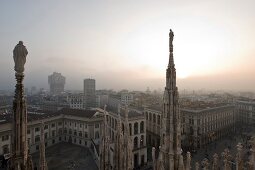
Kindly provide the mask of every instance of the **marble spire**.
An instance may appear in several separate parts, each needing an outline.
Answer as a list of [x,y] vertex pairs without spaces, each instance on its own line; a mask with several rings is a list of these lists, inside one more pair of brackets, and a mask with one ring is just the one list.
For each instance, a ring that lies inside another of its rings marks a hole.
[[44,124],[42,121],[41,123],[40,132],[41,130],[40,139],[40,161],[39,165],[40,163],[39,167],[40,165],[40,170],[47,170],[48,168],[47,169],[47,164],[45,154],[45,143],[44,128]]
[[178,89],[176,85],[176,71],[173,56],[173,42],[174,34],[172,30],[170,30],[169,35],[169,61],[168,66],[166,72],[166,85],[163,98],[163,110],[161,128],[161,150],[165,169],[168,170],[173,170],[178,169],[179,165],[179,161],[181,152],[181,122],[179,104],[178,98],[179,99]]
[[104,107],[104,121],[103,125],[101,141],[100,150],[100,170],[109,170],[110,168],[109,152],[110,148],[109,147],[110,141],[108,133],[108,129],[106,113],[106,104]]
[[13,104],[13,119],[14,117],[12,131],[13,131],[12,140],[12,153],[8,169],[15,170],[32,170],[33,166],[32,159],[28,152],[27,129],[27,112],[26,101],[24,95],[24,87],[23,83],[24,75],[24,66],[26,61],[26,57],[28,53],[26,47],[24,46],[22,41],[19,41],[19,42],[15,47],[13,51],[13,56],[15,65],[14,69],[15,71],[16,83],[14,99]]

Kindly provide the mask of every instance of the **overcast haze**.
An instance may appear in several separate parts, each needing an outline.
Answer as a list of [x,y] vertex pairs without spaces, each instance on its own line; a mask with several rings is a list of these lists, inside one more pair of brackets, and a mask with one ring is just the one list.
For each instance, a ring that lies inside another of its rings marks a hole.
[[255,15],[255,0],[236,0],[192,1],[188,0],[174,1],[137,0],[119,1],[89,1],[81,0],[73,1],[67,0],[17,1],[0,1],[0,89],[7,89],[14,88],[14,77],[12,51],[19,40],[23,41],[28,50],[27,62],[25,66],[25,83],[27,87],[36,86],[48,89],[47,78],[53,71],[61,72],[66,78],[66,89],[82,90],[83,78],[95,78],[97,82],[97,89],[118,89],[145,90],[147,86],[152,89],[165,88],[165,70],[168,63],[168,35],[170,27],[174,32],[174,57],[177,71],[178,83],[179,88],[194,89],[221,89],[254,91],[255,83],[255,45],[254,41]]

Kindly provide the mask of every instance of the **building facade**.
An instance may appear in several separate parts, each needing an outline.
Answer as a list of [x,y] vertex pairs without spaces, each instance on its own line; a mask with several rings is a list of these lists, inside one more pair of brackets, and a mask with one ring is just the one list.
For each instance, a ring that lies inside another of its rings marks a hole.
[[254,125],[255,123],[255,101],[253,100],[249,100],[243,101],[245,100],[240,100],[236,102],[236,103],[238,110],[239,114],[238,115],[238,119],[241,124],[248,125]]
[[70,108],[75,109],[82,109],[86,108],[84,106],[84,94],[82,93],[78,93],[80,94],[68,94],[67,98],[67,102],[68,102]]
[[202,107],[203,106],[188,108],[183,108],[181,109],[183,128],[183,138],[182,145],[191,151],[195,149],[195,150],[199,148],[207,146],[210,143],[216,140],[226,136],[231,135],[235,132],[235,129],[237,113],[235,105],[231,104],[219,104],[215,105],[209,105]]

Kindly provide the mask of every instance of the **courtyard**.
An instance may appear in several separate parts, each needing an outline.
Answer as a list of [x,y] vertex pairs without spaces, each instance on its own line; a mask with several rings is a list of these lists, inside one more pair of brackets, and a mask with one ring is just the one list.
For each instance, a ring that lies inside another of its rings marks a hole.
[[[98,170],[98,168],[94,159],[91,153],[88,148],[83,147],[75,145],[68,143],[59,143],[46,149],[46,157],[48,168],[50,170],[84,170],[82,169],[91,170]],[[32,154],[33,161],[35,166],[39,169],[39,152]]]

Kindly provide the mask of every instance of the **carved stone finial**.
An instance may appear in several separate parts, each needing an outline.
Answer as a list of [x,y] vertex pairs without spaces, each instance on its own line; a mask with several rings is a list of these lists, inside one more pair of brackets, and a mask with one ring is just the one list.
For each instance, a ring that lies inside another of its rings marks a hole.
[[208,170],[209,164],[209,163],[208,159],[205,158],[201,163],[203,167],[203,170]]
[[25,46],[24,46],[22,41],[19,41],[19,42],[15,47],[13,51],[13,57],[15,65],[14,70],[18,73],[23,73],[24,71],[24,66],[26,62],[26,57],[28,53],[28,52]]
[[213,156],[213,161],[212,170],[218,170],[219,169],[218,166],[219,166],[218,163],[218,156],[219,155],[215,154]]
[[224,164],[224,170],[226,170],[230,169],[229,161],[231,157],[230,152],[228,149],[225,149],[223,153],[222,151],[222,155]]
[[191,168],[191,153],[189,152],[187,152],[187,159],[186,166],[186,170],[190,170]]
[[197,161],[195,165],[195,170],[199,170],[200,166],[200,165]]

